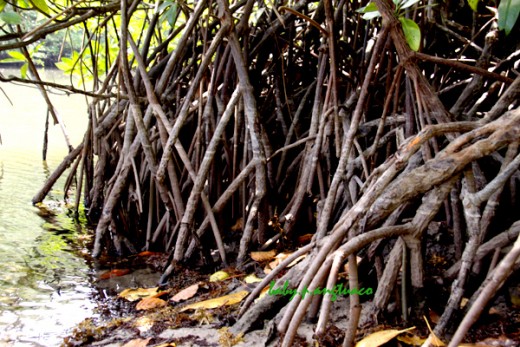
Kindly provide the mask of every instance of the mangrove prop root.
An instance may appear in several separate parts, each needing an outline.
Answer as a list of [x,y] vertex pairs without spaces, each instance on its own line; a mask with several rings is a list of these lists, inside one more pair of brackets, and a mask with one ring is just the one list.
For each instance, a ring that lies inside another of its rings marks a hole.
[[[313,233],[313,240],[277,266],[246,299],[233,330],[248,331],[263,319],[275,316],[271,305],[282,303],[287,306],[276,325],[285,346],[290,346],[309,307],[318,320],[317,336],[325,333],[331,316],[330,293],[311,304],[314,298],[295,296],[289,303],[272,295],[252,304],[263,288],[274,281],[278,286],[286,281],[300,291],[335,285],[347,259],[350,287],[368,281],[362,265],[356,266],[357,258],[377,268],[379,284],[370,303],[362,304],[356,295],[349,298],[351,306],[344,346],[352,346],[359,324],[374,323],[389,307],[401,274],[409,273],[412,292],[421,293],[431,272],[422,247],[431,244],[431,235],[450,239],[454,257],[445,272],[445,280],[453,280],[451,294],[435,332],[441,337],[458,325],[460,301],[473,272],[488,271],[482,264],[495,253],[494,268],[472,302],[482,307],[512,271],[518,243],[504,258],[495,249],[511,246],[518,235],[518,216],[503,212],[518,209],[520,114],[518,102],[520,79],[513,74],[516,53],[501,53],[493,47],[518,47],[518,35],[500,36],[492,24],[472,41],[457,32],[458,40],[452,41],[453,29],[423,23],[423,42],[427,43],[418,54],[410,49],[390,0],[374,0],[384,20],[365,22],[356,12],[361,3],[340,2],[335,9],[329,0],[315,10],[305,0],[280,12],[254,0],[230,4],[228,0],[199,1],[190,9],[184,9],[187,22],[163,34],[160,13],[149,13],[152,19],[144,23],[139,37],[128,28],[140,3],[123,1],[82,10],[82,3],[66,10],[69,20],[57,25],[52,21],[27,33],[16,33],[17,42],[0,45],[0,50],[24,47],[50,33],[106,13],[107,19],[99,22],[98,31],[108,30],[110,16],[122,11],[121,26],[117,28],[120,51],[116,61],[104,61],[106,74],[97,78],[95,91],[82,93],[91,97],[89,128],[82,143],[73,149],[32,200],[40,203],[66,168],[74,164],[67,186],[73,186],[75,173],[81,181],[78,185],[90,220],[96,224],[93,256],[115,252],[123,254],[145,250],[168,252],[171,259],[161,280],[165,282],[179,261],[188,264],[218,254],[220,264],[249,268],[251,250],[294,248],[301,236]],[[481,312],[470,307],[455,336],[459,341]],[[428,297],[410,303],[402,298],[404,312],[409,308],[413,319],[420,314]],[[42,88],[53,87],[72,92],[77,90],[38,80],[26,81]],[[287,270],[293,259],[308,254],[303,262]],[[459,50],[477,66],[457,59]],[[429,14],[425,8],[416,8],[417,19]],[[86,38],[84,52],[96,37]],[[256,5],[265,12],[262,16],[255,12]],[[483,25],[485,20],[476,15],[475,21]],[[102,63],[91,54],[92,64]],[[458,10],[446,7],[447,15]]]

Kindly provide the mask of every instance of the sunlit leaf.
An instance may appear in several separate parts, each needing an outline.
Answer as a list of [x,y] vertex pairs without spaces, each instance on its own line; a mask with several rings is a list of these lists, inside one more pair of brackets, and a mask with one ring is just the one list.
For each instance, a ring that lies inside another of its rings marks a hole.
[[6,58],[1,60],[0,59],[0,63],[18,63],[21,62],[17,59],[11,58]]
[[520,11],[520,0],[501,0],[498,9],[498,26],[500,30],[505,30],[506,36],[510,33],[514,26],[517,21]]
[[22,17],[17,13],[9,11],[10,12],[6,12],[0,13],[0,20],[1,20],[7,24],[16,25],[21,23],[22,19]]
[[212,282],[216,282],[224,280],[230,277],[229,273],[228,273],[224,271],[218,271],[211,275],[209,281]]
[[167,305],[166,301],[159,298],[153,297],[149,297],[142,299],[136,306],[137,311],[138,310],[148,310],[160,307],[163,307]]
[[376,347],[384,344],[393,339],[399,335],[405,332],[410,330],[415,329],[415,327],[411,327],[406,329],[400,330],[392,329],[379,331],[371,334],[367,336],[360,341],[356,343],[355,347]]
[[4,10],[2,9],[4,9],[6,5],[6,1],[4,0],[0,0],[0,12]]
[[21,52],[17,51],[9,51],[8,54],[13,58],[19,61],[20,61],[24,62],[26,59],[24,55]]
[[21,77],[23,78],[27,78],[28,63],[24,63],[20,69]]
[[49,14],[49,9],[47,4],[45,0],[29,0],[36,8],[40,10],[46,14]]
[[477,12],[478,6],[478,4],[479,0],[467,0],[470,7],[474,12]]
[[227,305],[233,305],[238,303],[242,301],[250,292],[244,291],[239,292],[212,299],[191,304],[184,307],[179,311],[182,312],[188,310],[193,310],[201,308],[204,309],[211,309],[216,308]]
[[413,51],[418,51],[420,46],[421,38],[421,34],[419,26],[412,20],[403,17],[399,17],[407,43]]
[[158,294],[158,287],[155,287],[151,288],[139,288],[133,289],[131,288],[123,290],[118,296],[123,298],[129,301],[135,301],[144,298],[148,297],[152,297]]
[[174,302],[177,302],[189,299],[193,297],[197,292],[199,288],[199,284],[195,284],[186,288],[185,288],[172,297],[170,300]]
[[256,261],[259,262],[261,262],[266,261],[271,259],[276,256],[276,251],[274,250],[270,250],[272,251],[265,251],[251,252],[251,258]]

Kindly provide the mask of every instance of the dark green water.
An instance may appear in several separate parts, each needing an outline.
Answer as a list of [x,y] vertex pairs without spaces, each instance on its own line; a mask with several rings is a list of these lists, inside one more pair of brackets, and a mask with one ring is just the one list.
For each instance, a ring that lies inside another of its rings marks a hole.
[[[59,346],[64,336],[79,322],[91,315],[95,304],[89,279],[89,268],[84,259],[72,250],[76,247],[70,242],[75,233],[68,231],[50,231],[31,203],[32,196],[39,190],[48,176],[59,163],[67,151],[64,139],[59,126],[51,126],[48,160],[44,162],[41,155],[46,111],[45,104],[37,89],[0,83],[0,87],[10,97],[12,106],[0,90],[0,134],[2,142],[0,146],[0,346]],[[52,100],[68,128],[73,146],[80,142],[87,120],[85,99],[78,96],[53,95]],[[49,204],[58,206],[63,194],[63,179],[54,188]],[[4,75],[17,72],[2,69]],[[52,78],[53,74],[48,73],[46,77]],[[55,79],[64,79],[56,74]]]

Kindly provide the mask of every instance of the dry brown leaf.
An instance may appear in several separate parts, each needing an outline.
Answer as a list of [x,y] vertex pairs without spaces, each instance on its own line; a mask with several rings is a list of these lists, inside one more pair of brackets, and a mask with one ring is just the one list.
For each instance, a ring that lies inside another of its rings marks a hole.
[[122,347],[143,347],[147,346],[147,345],[151,339],[152,338],[149,338],[145,339],[135,339],[128,342],[123,345]]
[[275,249],[270,251],[265,251],[251,252],[251,254],[250,254],[252,259],[258,262],[263,262],[269,260],[270,260],[275,257],[276,253]]
[[167,302],[166,301],[159,298],[151,297],[148,298],[145,298],[140,301],[136,306],[137,311],[138,310],[147,310],[166,306]]
[[265,273],[267,269],[269,272],[277,266],[281,261],[282,260],[276,259],[273,261],[268,263],[268,264],[264,269],[264,271]]
[[188,310],[193,309],[193,310],[201,308],[206,309],[211,309],[220,307],[226,305],[232,305],[241,302],[243,298],[244,298],[250,293],[246,291],[241,291],[236,293],[235,293],[216,298],[195,303],[183,307],[180,311],[181,312]]
[[384,344],[393,339],[399,335],[405,332],[410,330],[415,329],[415,327],[411,327],[406,329],[401,330],[391,329],[379,331],[371,334],[367,336],[360,341],[356,343],[356,347],[376,347]]
[[231,231],[234,232],[243,230],[243,219],[241,216],[231,228]]
[[126,300],[131,301],[136,301],[143,298],[150,297],[151,297],[157,294],[158,287],[153,287],[155,288],[143,288],[131,289],[131,288],[123,290],[119,295],[119,297],[125,298]]
[[170,300],[174,302],[178,302],[192,298],[197,292],[199,288],[199,284],[195,284],[186,288],[185,288],[172,297]]
[[173,342],[169,342],[167,343],[161,344],[154,347],[176,347],[176,344]]
[[304,234],[306,235],[299,236],[297,240],[298,245],[303,245],[309,243],[314,235],[315,234]]

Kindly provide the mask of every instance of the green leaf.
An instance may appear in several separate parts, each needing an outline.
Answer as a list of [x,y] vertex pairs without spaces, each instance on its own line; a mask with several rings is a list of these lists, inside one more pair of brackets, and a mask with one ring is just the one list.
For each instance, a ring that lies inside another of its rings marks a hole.
[[8,53],[10,56],[18,61],[26,62],[25,56],[20,52],[16,51],[9,51]]
[[4,13],[0,13],[0,20],[1,20],[7,24],[16,25],[16,24],[20,24],[22,20],[22,18],[18,13],[12,12],[2,12]]
[[22,78],[26,78],[27,77],[28,63],[25,63],[20,69],[21,76]]
[[29,0],[35,7],[46,14],[49,14],[49,9],[47,4],[45,0]]
[[2,59],[1,58],[0,63],[17,63],[21,62],[17,59],[9,58],[4,58],[6,59]]
[[375,3],[371,2],[364,7],[360,8],[355,12],[362,13],[364,13],[363,14],[362,18],[366,20],[370,20],[377,17],[380,17],[381,15]]
[[520,0],[502,0],[498,7],[498,26],[500,30],[505,30],[506,36],[510,33],[514,26],[517,21],[520,11]]
[[400,6],[398,7],[401,9],[405,9],[412,6],[420,1],[421,0],[405,0],[403,1],[402,1]]
[[6,1],[4,0],[0,0],[0,12],[4,10],[2,9],[4,9],[6,5]]
[[479,0],[467,0],[470,7],[474,12],[477,12],[478,4]]
[[410,47],[413,51],[418,51],[420,46],[421,38],[421,34],[419,26],[412,20],[403,17],[399,17],[399,21],[401,22],[404,34],[407,42]]
[[371,12],[378,11],[378,9],[375,3],[371,2],[365,6],[356,10],[356,12],[361,13],[366,13]]
[[374,11],[366,13],[361,17],[366,20],[370,20],[377,17],[380,17],[381,15],[379,11]]

